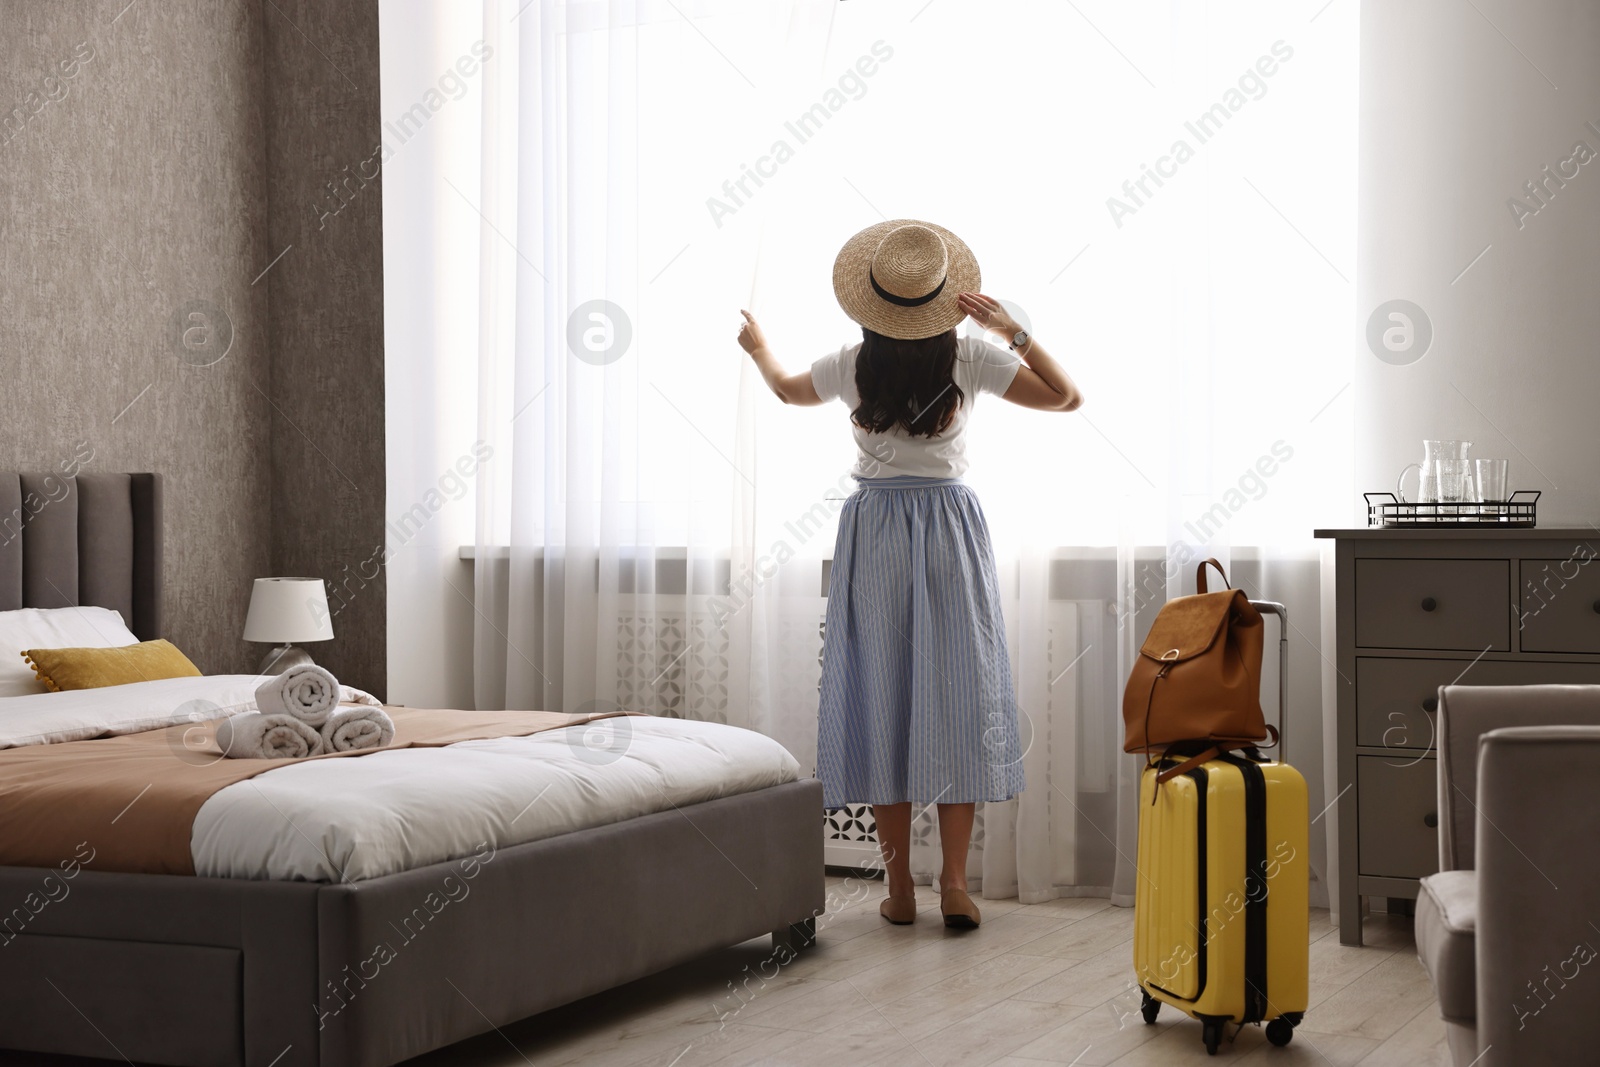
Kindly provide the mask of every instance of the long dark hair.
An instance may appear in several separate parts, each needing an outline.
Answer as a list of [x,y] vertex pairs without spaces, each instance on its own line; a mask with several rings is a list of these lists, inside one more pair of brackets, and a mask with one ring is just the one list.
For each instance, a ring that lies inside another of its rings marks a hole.
[[861,403],[852,413],[852,422],[871,433],[883,433],[897,426],[912,436],[935,436],[948,427],[965,396],[952,375],[957,355],[957,336],[954,328],[933,337],[914,340],[893,339],[863,327],[863,342],[856,360],[855,380]]

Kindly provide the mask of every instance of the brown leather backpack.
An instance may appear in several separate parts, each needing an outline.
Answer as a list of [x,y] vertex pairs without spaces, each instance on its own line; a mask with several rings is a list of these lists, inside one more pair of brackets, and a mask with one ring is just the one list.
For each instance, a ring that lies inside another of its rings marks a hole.
[[1168,600],[1155,618],[1128,680],[1124,693],[1125,751],[1184,755],[1192,758],[1161,773],[1161,782],[1229,748],[1246,748],[1276,742],[1276,731],[1265,723],[1260,697],[1264,627],[1260,614],[1241,590],[1207,591],[1206,566],[1214,566],[1227,584],[1227,575],[1218,561],[1210,558],[1197,566],[1197,594]]

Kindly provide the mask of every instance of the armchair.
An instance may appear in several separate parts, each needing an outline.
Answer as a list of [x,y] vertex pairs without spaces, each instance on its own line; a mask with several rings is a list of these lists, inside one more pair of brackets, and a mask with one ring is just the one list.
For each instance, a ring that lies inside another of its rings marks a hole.
[[1437,708],[1440,872],[1423,880],[1414,919],[1418,953],[1433,982],[1455,1067],[1595,1062],[1600,1043],[1600,865],[1600,685],[1443,686]]

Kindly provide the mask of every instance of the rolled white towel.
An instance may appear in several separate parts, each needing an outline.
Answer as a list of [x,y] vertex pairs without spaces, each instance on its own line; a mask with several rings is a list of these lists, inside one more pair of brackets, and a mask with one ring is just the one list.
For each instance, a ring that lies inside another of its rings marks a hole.
[[265,715],[259,712],[248,712],[220,720],[217,726],[216,740],[224,755],[230,758],[258,759],[277,758],[300,758],[319,754],[324,751],[322,737],[315,728],[292,716],[277,714]]
[[393,721],[381,707],[363,706],[342,706],[335,710],[321,728],[321,736],[325,752],[342,752],[387,747],[393,740],[395,731]]
[[343,693],[342,687],[330,672],[314,664],[302,664],[290,668],[259,686],[254,694],[258,710],[265,715],[288,714],[312,728],[320,728],[338,705]]

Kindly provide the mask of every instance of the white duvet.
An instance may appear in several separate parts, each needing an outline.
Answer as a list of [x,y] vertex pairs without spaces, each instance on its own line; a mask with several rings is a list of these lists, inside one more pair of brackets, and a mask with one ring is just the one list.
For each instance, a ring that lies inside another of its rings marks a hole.
[[[797,780],[798,763],[779,743],[753,731],[701,721],[629,716],[522,737],[471,741],[440,748],[401,749],[353,758],[292,763],[219,790],[199,809],[190,844],[197,875],[262,879],[332,881],[365,879]],[[208,676],[0,699],[0,748],[144,731],[250,711],[257,676]]]

